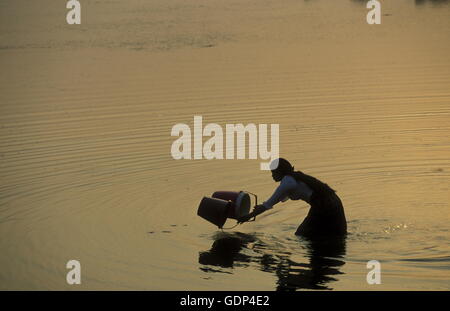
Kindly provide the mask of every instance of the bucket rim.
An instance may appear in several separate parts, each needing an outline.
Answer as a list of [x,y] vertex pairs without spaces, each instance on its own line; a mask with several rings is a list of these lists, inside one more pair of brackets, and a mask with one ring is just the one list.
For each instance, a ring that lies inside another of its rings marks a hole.
[[243,199],[246,197],[250,198],[249,194],[245,191],[240,191],[238,196],[234,205],[235,205],[235,215],[237,216],[241,216],[240,214],[241,206]]

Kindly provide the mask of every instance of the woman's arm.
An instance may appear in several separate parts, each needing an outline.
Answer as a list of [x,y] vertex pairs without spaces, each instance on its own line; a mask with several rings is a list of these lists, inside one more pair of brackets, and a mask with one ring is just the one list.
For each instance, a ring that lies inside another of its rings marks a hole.
[[250,214],[242,216],[238,218],[238,222],[239,224],[242,223],[249,221],[251,218],[255,217],[260,214],[267,210],[265,206],[263,205],[256,205],[254,208],[254,209]]
[[296,181],[292,176],[286,175],[282,179],[280,184],[270,198],[266,201],[261,204],[267,208],[265,209],[270,209],[276,204],[288,197],[288,196],[291,191],[297,187],[297,183]]
[[280,184],[270,198],[262,204],[255,206],[254,210],[249,214],[243,216],[238,219],[238,223],[243,223],[273,207],[277,202],[284,201],[283,199],[287,197],[290,191],[297,187],[297,183],[295,179],[291,176],[286,175],[282,180]]

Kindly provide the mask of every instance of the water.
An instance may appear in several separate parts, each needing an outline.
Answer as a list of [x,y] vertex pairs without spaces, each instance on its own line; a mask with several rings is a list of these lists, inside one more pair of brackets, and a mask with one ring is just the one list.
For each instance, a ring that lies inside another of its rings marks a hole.
[[[381,26],[367,26],[365,1],[168,1],[82,1],[82,25],[65,25],[65,5],[51,0],[35,2],[7,0],[0,3],[0,261],[0,289],[279,290],[450,290],[449,203],[450,142],[450,5],[448,1],[383,1]],[[308,242],[292,234],[308,212],[308,204],[298,201],[284,202],[254,221],[222,233],[195,214],[200,200],[218,190],[249,190],[265,200],[276,187],[268,172],[259,171],[260,160],[173,160],[170,154],[172,126],[180,122],[192,125],[194,115],[203,115],[204,124],[280,123],[280,153],[299,169],[323,180],[336,189],[344,204],[350,232],[345,240]],[[73,258],[81,262],[82,285],[76,287],[66,284],[66,263]],[[382,284],[369,286],[366,281],[368,260],[380,260]]]

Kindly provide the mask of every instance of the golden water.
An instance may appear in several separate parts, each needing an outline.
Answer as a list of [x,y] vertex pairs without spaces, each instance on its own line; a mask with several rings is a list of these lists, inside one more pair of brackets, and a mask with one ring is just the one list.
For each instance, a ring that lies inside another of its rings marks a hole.
[[[365,1],[175,0],[82,1],[82,24],[76,27],[65,24],[66,5],[60,1],[37,1],[9,0],[0,4],[0,289],[272,290],[281,289],[396,290],[450,290],[449,174],[450,170],[450,3],[446,1],[382,1],[382,25],[367,25]],[[288,200],[253,221],[223,233],[195,214],[200,200],[218,190],[249,190],[265,200],[276,187],[268,172],[258,170],[261,160],[173,160],[170,153],[172,126],[181,122],[193,126],[193,115],[201,115],[205,123],[280,124],[280,153],[299,169],[320,179],[336,189],[344,204],[349,225],[348,239],[331,247],[312,245],[293,234],[309,209],[305,202]],[[73,258],[81,262],[81,286],[66,284],[66,263]],[[367,285],[368,260],[381,261],[382,285]]]

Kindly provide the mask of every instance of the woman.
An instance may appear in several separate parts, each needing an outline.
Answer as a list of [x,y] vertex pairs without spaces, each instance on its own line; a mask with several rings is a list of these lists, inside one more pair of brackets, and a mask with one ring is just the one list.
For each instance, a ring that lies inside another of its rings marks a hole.
[[298,200],[300,199],[308,203],[311,207],[307,216],[298,228],[295,234],[307,237],[330,236],[337,236],[346,234],[347,228],[345,215],[342,203],[335,191],[326,184],[313,177],[298,171],[294,171],[294,168],[286,159],[280,158],[271,162],[272,174],[273,179],[277,182],[282,181],[270,198],[262,204],[255,206],[253,212],[238,219],[239,224],[245,222],[271,208],[280,201],[286,201],[287,199]]

